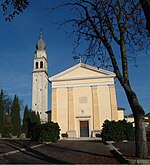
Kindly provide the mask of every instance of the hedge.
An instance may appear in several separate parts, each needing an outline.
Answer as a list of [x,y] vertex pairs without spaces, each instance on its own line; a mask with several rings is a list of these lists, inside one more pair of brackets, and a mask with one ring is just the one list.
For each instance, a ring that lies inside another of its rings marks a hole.
[[38,141],[49,141],[53,142],[57,141],[60,137],[59,138],[60,130],[58,123],[50,122],[47,123],[39,125],[35,125],[32,130],[31,136],[31,140]]
[[102,140],[105,141],[112,141],[119,142],[125,140],[131,141],[134,140],[134,132],[133,128],[132,123],[130,123],[125,120],[113,121],[105,120],[105,121],[102,127],[103,127],[101,134]]

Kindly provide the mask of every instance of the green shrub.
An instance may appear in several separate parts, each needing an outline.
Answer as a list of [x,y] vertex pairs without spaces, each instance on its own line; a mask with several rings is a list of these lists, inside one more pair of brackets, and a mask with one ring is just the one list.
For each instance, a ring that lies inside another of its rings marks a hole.
[[12,135],[11,134],[10,128],[4,128],[2,135],[3,138],[11,138]]
[[7,125],[5,125],[4,129],[3,127],[3,132],[1,133],[2,137],[7,138],[11,138],[12,136],[12,127],[11,123],[8,122]]
[[68,138],[68,134],[67,133],[63,133],[60,135],[64,138]]
[[[39,141],[39,138],[41,130],[40,131],[41,128],[39,127],[41,126],[36,123],[31,123],[30,130],[30,134],[31,140],[35,141]],[[29,137],[29,136],[28,135],[28,137]]]
[[47,123],[39,125],[35,125],[33,129],[32,130],[31,139],[37,141],[49,141],[53,142],[57,141],[60,137],[59,138],[60,131],[60,127],[59,129],[58,123],[50,122]]
[[126,140],[130,141],[134,139],[134,133],[132,125],[132,123],[127,123],[127,121],[125,120],[120,121],[122,120],[120,120],[116,122],[117,121],[112,121],[106,120],[103,125],[102,127],[103,127],[101,135],[104,142],[105,141],[114,141],[118,142],[121,141]]

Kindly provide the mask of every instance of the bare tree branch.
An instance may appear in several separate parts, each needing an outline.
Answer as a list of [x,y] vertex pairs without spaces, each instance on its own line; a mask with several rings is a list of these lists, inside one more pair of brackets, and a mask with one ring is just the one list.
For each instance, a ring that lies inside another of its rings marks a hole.
[[27,8],[29,4],[29,0],[5,0],[1,3],[2,11],[3,9],[3,14],[5,18],[6,21],[10,21],[14,19],[16,15],[20,14],[21,13]]

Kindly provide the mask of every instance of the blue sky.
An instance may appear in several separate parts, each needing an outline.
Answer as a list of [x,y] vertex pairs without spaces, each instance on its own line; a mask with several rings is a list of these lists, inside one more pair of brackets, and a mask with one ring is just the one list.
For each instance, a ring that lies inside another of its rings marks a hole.
[[[48,5],[51,7],[57,4],[60,0],[44,0],[40,1],[33,1],[25,12],[16,17],[12,22],[5,22],[3,17],[1,15],[0,38],[1,42],[0,43],[0,89],[4,89],[7,93],[9,95],[13,98],[16,93],[22,101],[23,99],[23,104],[28,105],[31,109],[32,82],[32,78],[33,62],[35,47],[37,42],[39,38],[40,28],[42,28],[43,34],[43,39],[46,43],[46,49],[48,53],[48,65],[49,77],[58,73],[76,64],[78,62],[73,60],[73,38],[67,38],[66,34],[62,30],[58,30],[58,26],[53,23],[64,18],[68,13],[64,13],[63,11],[50,14],[47,9]],[[150,112],[150,86],[149,88],[150,80],[150,57],[149,52],[146,56],[146,54],[139,53],[137,59],[137,63],[138,67],[135,67],[133,63],[130,63],[129,67],[130,69],[130,74],[131,84],[138,97],[141,104],[144,108],[146,113]],[[124,92],[116,79],[116,84],[117,98],[118,106],[121,106],[125,108],[125,114],[130,114],[131,112],[130,108],[126,99]],[[50,100],[49,102],[49,109],[51,109]],[[49,95],[51,95],[51,89],[49,89]],[[51,98],[49,96],[49,101]]]

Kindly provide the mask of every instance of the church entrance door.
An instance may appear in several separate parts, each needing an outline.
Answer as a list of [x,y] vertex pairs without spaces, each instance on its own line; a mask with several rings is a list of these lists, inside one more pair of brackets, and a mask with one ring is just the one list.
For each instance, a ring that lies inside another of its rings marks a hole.
[[89,137],[89,121],[80,121],[80,137]]

